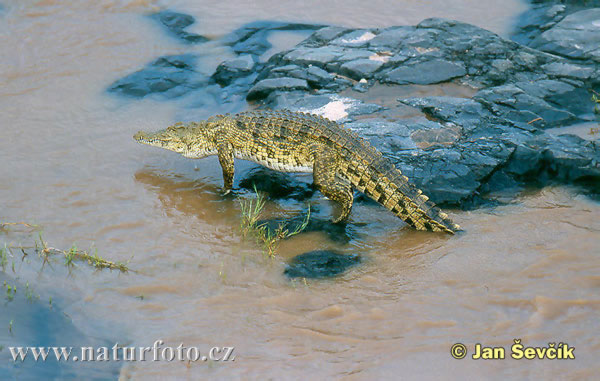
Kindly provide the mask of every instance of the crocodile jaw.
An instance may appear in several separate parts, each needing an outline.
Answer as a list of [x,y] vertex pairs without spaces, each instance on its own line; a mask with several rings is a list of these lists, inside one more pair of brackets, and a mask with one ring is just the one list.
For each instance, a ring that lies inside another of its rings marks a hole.
[[183,140],[181,136],[179,136],[168,129],[164,129],[154,133],[150,133],[142,131],[137,132],[133,137],[137,142],[169,150],[183,154],[188,150],[187,144]]
[[136,141],[140,143],[165,149],[179,153],[188,158],[198,159],[217,154],[216,147],[212,147],[205,139],[200,139],[200,135],[197,134],[194,139],[180,131],[175,131],[171,128],[167,128],[154,133],[150,133],[143,131],[138,131],[133,137]]

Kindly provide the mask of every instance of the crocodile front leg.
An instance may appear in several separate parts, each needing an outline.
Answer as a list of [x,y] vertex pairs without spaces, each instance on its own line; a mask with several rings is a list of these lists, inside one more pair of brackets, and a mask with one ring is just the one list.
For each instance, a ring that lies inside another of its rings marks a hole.
[[350,214],[353,203],[353,193],[350,183],[337,175],[339,161],[335,152],[325,150],[315,154],[315,158],[313,166],[313,181],[318,190],[329,199],[339,204],[341,208],[340,215],[335,219],[331,221],[334,223],[344,222]]
[[231,144],[227,142],[222,142],[224,143],[219,144],[217,152],[220,165],[221,165],[222,169],[224,184],[223,190],[225,195],[229,194],[232,190],[234,177],[234,153],[233,148]]

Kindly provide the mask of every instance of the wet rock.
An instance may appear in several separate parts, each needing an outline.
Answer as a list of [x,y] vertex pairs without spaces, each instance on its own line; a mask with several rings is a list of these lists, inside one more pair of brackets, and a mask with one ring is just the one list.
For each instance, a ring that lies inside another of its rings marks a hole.
[[[399,102],[419,109],[429,116],[444,121],[451,121],[456,123],[471,133],[478,133],[482,130],[481,119],[485,112],[483,105],[475,100],[466,98],[458,98],[443,96],[438,97],[416,98],[412,98],[398,99]],[[490,133],[490,131],[485,131],[485,133]]]
[[238,78],[247,76],[251,74],[256,64],[255,58],[251,55],[247,54],[246,55],[242,55],[233,59],[225,61],[218,66],[212,77],[216,82],[222,85],[228,85]]
[[334,26],[327,26],[315,31],[306,41],[305,39],[304,45],[309,46],[320,46],[325,43],[329,42],[346,33],[351,31],[351,29],[342,27]]
[[461,135],[461,129],[458,127],[451,126],[453,127],[444,127],[432,129],[423,129],[413,132],[410,136],[411,140],[415,143],[418,148],[425,149],[437,146],[451,146],[458,140]]
[[395,49],[399,46],[406,40],[415,32],[416,28],[412,26],[403,26],[399,27],[392,27],[387,29],[379,34],[369,41],[369,47],[377,50],[390,49]]
[[[529,125],[515,122],[513,115],[497,114],[498,109],[489,105],[481,96],[471,100],[452,100],[448,97],[409,98],[402,102],[414,106],[439,120],[439,132],[444,129],[452,131],[452,126],[463,127],[462,134],[456,138],[451,135],[446,141],[447,148],[438,148],[429,153],[419,150],[401,155],[398,167],[405,168],[405,173],[430,194],[432,199],[438,203],[461,204],[480,193],[531,183],[539,185],[556,182],[568,183],[588,181],[592,179],[600,180],[600,149],[594,142],[586,141],[573,135],[552,136]],[[503,89],[511,94],[522,90],[514,86]],[[475,127],[472,111],[478,108],[479,118]],[[499,99],[506,99],[500,89]],[[414,130],[414,126],[407,125],[408,130]],[[437,131],[430,128],[434,138]],[[482,104],[479,108],[473,102]],[[413,133],[411,137],[420,135]]]
[[383,65],[383,61],[370,59],[369,58],[365,59],[364,58],[348,62],[342,65],[340,69],[341,73],[349,76],[354,79],[359,80],[365,78],[369,78]]
[[291,278],[324,278],[336,276],[341,274],[348,269],[361,263],[362,259],[358,254],[343,254],[328,250],[319,250],[302,254],[295,257],[285,267],[284,274]]
[[201,74],[196,72],[195,67],[197,56],[190,54],[182,54],[184,55],[167,56],[161,57],[152,62],[143,69],[114,82],[108,89],[108,91],[127,96],[141,98],[151,94],[158,94],[165,98],[172,98],[180,96],[207,83],[207,79]]
[[324,68],[326,64],[334,64],[337,59],[344,54],[344,50],[341,48],[333,46],[327,46],[311,49],[304,49],[302,48],[293,50],[283,56],[283,60],[292,63],[304,65],[313,65]]
[[587,67],[565,62],[553,62],[542,66],[542,69],[550,76],[556,77],[560,77],[573,78],[581,80],[586,80],[590,79],[594,72],[594,69],[591,67]]
[[257,57],[261,55],[271,48],[272,44],[268,41],[268,37],[271,32],[278,30],[296,31],[315,30],[322,28],[323,25],[299,23],[291,23],[271,21],[259,21],[247,24],[231,33],[222,39],[222,43],[231,46],[234,52],[238,54],[249,54]]
[[528,46],[530,42],[537,37],[544,31],[553,26],[559,21],[563,19],[567,13],[567,6],[558,1],[543,1],[545,2],[534,1],[524,13],[520,15],[517,21],[516,30],[511,37],[515,41]]
[[582,83],[574,86],[564,81],[547,79],[533,82],[517,82],[514,84],[530,96],[539,98],[565,111],[575,114],[583,114],[590,111],[588,103],[590,99],[589,90],[585,88]]
[[270,76],[273,78],[290,77],[306,80],[309,85],[314,88],[323,88],[335,80],[335,76],[332,74],[316,66],[309,65],[308,69],[302,68],[296,65],[285,65],[280,67],[273,69]]
[[411,66],[402,66],[388,72],[383,79],[386,82],[400,84],[431,84],[443,82],[450,80],[454,78],[461,77],[467,74],[464,65],[443,60],[424,61]]
[[187,43],[199,43],[208,41],[207,37],[185,31],[184,29],[195,23],[195,19],[190,15],[167,10],[150,15],[150,17],[158,22],[166,28],[174,36]]
[[594,8],[577,12],[569,15],[536,38],[531,42],[530,46],[544,51],[575,59],[590,59],[600,63],[600,8]]
[[330,83],[335,79],[334,75],[318,67],[314,66],[309,66],[308,70],[306,70],[306,75],[303,79],[307,80],[310,86],[317,88],[321,88],[324,87]]
[[505,85],[482,90],[476,94],[474,98],[489,108],[497,116],[514,123],[528,123],[534,120],[538,119],[536,126],[549,127],[563,125],[576,119],[575,115],[567,110],[552,105],[556,104],[576,109],[581,105],[572,104],[567,97],[575,92],[575,88],[563,82],[549,81],[539,81],[534,83],[518,82],[513,85]]
[[308,90],[310,89],[306,80],[295,78],[283,77],[281,78],[273,78],[261,80],[252,87],[248,92],[247,99],[250,100],[255,100],[265,98],[271,93],[278,90],[281,91],[304,90]]

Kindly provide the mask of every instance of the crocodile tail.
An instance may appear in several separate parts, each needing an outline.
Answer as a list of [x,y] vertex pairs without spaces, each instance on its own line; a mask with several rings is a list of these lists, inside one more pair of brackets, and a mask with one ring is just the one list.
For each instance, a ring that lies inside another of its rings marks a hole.
[[354,186],[361,191],[391,211],[398,217],[417,230],[423,230],[453,234],[461,228],[455,223],[431,201],[397,169],[387,159],[382,159],[375,168],[371,167],[377,175],[370,179],[360,179]]
[[[453,234],[461,228],[451,220],[446,213],[442,212],[433,202],[429,201],[429,197],[423,194],[422,191],[408,181],[408,178],[397,171],[397,173],[389,183],[390,192],[385,196],[377,201],[387,208],[404,221],[417,230],[424,230],[438,232],[445,232]],[[388,178],[384,175],[383,182]]]

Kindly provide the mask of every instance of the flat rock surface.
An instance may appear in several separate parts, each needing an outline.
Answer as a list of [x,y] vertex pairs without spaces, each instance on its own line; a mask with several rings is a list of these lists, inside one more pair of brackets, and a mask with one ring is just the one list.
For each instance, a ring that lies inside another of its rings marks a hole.
[[576,59],[589,59],[600,62],[600,8],[594,8],[580,11],[567,16],[549,29],[545,31],[531,42],[531,46],[538,49],[563,56]]

